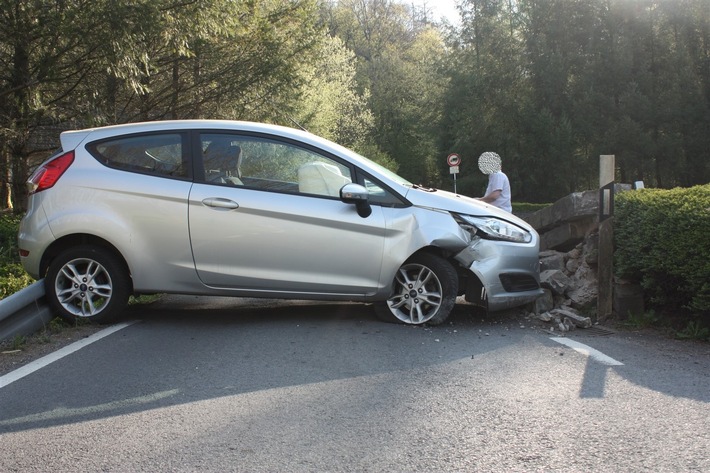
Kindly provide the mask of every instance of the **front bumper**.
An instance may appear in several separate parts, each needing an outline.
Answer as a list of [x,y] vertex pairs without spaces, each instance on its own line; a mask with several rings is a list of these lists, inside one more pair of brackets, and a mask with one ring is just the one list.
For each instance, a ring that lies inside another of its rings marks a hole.
[[466,300],[483,307],[490,311],[498,311],[520,306],[535,300],[543,294],[539,278],[539,245],[537,239],[529,244],[521,244],[475,238],[469,246],[455,256],[456,260],[474,274],[476,278],[468,277],[465,293]]

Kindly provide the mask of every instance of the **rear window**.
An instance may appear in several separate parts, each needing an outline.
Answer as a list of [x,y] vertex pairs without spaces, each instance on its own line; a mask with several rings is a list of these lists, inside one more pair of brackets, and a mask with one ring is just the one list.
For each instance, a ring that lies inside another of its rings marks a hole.
[[136,172],[160,175],[168,177],[184,177],[188,176],[184,150],[185,150],[183,135],[175,133],[154,134],[115,138],[89,144],[87,148],[98,161],[109,167]]

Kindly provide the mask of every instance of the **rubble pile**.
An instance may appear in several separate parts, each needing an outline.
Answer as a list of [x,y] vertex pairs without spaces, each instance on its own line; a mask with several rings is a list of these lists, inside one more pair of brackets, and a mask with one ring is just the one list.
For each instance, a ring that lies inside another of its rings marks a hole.
[[566,252],[555,250],[545,250],[540,253],[541,266],[540,271],[541,285],[545,294],[533,303],[532,312],[529,316],[551,324],[551,330],[565,332],[579,328],[588,328],[592,326],[592,321],[590,317],[582,315],[596,312],[596,307],[598,291],[597,268],[598,248],[598,231],[594,230],[587,234],[585,238],[573,248]]
[[[592,318],[596,319],[598,291],[599,215],[599,190],[571,193],[551,205],[532,213],[519,216],[529,223],[540,234],[541,282],[545,294],[532,305],[528,317],[538,319],[551,324],[552,330],[564,332],[578,328],[588,328],[592,326]],[[614,312],[624,314],[642,311],[642,295],[639,288],[615,283],[614,296]],[[615,184],[614,193],[631,190],[630,184]]]

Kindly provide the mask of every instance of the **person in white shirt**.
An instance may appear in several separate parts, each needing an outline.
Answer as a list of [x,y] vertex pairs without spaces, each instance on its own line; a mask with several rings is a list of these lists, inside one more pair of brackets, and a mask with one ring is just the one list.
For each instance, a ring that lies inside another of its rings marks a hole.
[[499,155],[493,152],[484,152],[479,158],[478,163],[480,171],[489,176],[488,185],[484,196],[478,199],[484,202],[489,203],[508,212],[512,212],[510,183],[506,174],[502,172],[502,161]]

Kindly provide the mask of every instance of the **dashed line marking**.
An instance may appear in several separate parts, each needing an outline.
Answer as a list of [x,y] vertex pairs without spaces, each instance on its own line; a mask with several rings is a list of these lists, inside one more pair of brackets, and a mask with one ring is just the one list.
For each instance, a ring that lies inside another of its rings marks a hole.
[[602,364],[610,366],[623,366],[624,364],[608,356],[597,350],[586,345],[570,339],[561,337],[551,337],[552,340],[569,347],[582,354],[589,357]]

